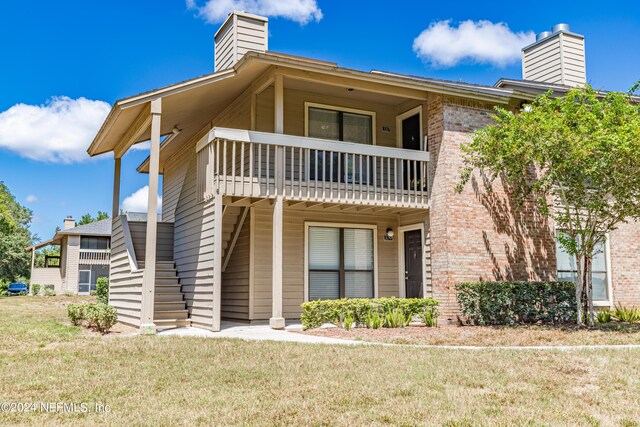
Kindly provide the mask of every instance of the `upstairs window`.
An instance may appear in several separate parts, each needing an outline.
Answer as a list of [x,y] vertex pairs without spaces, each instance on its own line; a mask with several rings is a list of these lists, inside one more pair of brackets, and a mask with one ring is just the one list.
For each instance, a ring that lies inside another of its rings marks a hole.
[[95,250],[106,250],[110,248],[109,242],[110,242],[109,237],[91,236],[82,236],[80,243],[80,249]]

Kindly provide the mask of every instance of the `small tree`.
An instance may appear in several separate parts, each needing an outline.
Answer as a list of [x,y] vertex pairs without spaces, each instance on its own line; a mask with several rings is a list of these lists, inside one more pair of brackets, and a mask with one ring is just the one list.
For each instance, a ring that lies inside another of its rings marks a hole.
[[627,94],[611,92],[603,95],[587,85],[570,91],[563,97],[555,97],[550,93],[539,96],[517,114],[501,108],[496,108],[495,124],[475,132],[472,143],[463,146],[464,160],[458,191],[469,181],[473,170],[481,170],[491,183],[500,176],[517,201],[533,200],[542,214],[551,216],[562,233],[559,242],[566,251],[575,256],[577,268],[576,293],[578,324],[583,324],[584,313],[588,313],[589,325],[594,324],[591,266],[595,248],[605,240],[606,234],[616,229],[621,223],[640,218],[640,109]]
[[109,218],[109,216],[106,212],[100,211],[99,210],[96,217],[91,217],[93,216],[89,213],[82,215],[81,219],[77,222],[77,226],[83,225],[98,221],[104,220]]

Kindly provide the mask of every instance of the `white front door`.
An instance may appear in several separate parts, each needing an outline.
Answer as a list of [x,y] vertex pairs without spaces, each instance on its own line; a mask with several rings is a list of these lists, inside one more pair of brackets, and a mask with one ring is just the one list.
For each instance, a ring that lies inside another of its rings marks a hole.
[[78,293],[80,295],[89,295],[91,288],[91,270],[79,270]]

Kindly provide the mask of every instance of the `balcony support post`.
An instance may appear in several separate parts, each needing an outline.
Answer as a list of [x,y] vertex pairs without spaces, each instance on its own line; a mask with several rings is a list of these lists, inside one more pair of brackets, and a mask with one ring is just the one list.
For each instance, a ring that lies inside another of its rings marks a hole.
[[119,214],[119,204],[120,190],[121,168],[121,157],[114,157],[114,183],[113,192],[112,215],[112,222]]
[[156,258],[158,195],[159,157],[161,114],[161,98],[157,98],[151,101],[151,144],[149,162],[149,174],[148,207],[145,249],[145,265],[143,277],[140,332],[148,334],[155,334],[156,328],[154,321],[154,301],[156,273]]
[[285,325],[285,320],[283,317],[283,228],[283,205],[284,203],[282,195],[276,196],[273,211],[273,218],[272,231],[273,235],[272,252],[272,316],[269,321],[271,329],[284,329]]

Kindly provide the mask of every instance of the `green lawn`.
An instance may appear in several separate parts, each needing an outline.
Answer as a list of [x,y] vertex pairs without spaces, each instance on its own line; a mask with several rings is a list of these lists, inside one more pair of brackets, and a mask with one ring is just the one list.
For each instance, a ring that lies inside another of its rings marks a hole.
[[454,426],[481,425],[640,425],[640,350],[557,351],[451,350],[372,346],[327,346],[171,337],[115,336],[98,337],[67,325],[64,312],[68,297],[17,297],[0,300],[0,401],[101,403],[111,405],[110,413],[0,413],[0,425],[14,424],[217,425],[442,425]]

